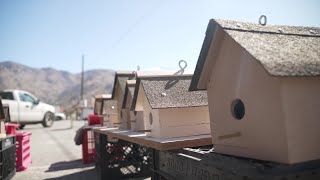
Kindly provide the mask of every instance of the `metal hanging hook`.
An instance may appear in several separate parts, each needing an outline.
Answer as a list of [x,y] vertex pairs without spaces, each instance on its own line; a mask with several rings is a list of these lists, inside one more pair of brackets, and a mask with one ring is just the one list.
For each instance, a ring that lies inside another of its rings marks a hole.
[[187,66],[187,62],[184,60],[180,60],[178,64],[179,64],[180,70],[183,71],[185,70]]
[[265,26],[267,23],[267,19],[266,15],[261,15],[259,19],[259,23],[260,25]]
[[141,66],[137,65],[137,70],[132,72],[133,75],[134,73],[134,78],[136,79],[137,78],[137,74],[140,69],[140,67]]

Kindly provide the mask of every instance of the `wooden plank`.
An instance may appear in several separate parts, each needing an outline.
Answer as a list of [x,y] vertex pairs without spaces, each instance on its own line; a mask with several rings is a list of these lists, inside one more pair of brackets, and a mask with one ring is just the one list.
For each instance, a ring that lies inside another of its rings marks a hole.
[[168,150],[179,149],[189,147],[195,147],[200,146],[211,145],[212,141],[211,134],[200,135],[194,136],[190,136],[175,138],[158,138],[148,137],[145,133],[130,131],[132,130],[123,130],[116,128],[112,128],[94,127],[93,130],[94,131],[98,133],[104,134],[108,136],[108,138],[115,138],[124,140],[130,142],[153,148],[159,150]]

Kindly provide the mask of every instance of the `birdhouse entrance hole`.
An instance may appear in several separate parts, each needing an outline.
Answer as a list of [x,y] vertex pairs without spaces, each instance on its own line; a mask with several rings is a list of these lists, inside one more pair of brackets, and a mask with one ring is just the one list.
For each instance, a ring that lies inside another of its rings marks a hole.
[[245,113],[245,107],[243,102],[241,102],[243,101],[239,99],[235,99],[232,103],[231,108],[231,112],[234,118],[238,119],[236,120],[240,120],[244,117]]

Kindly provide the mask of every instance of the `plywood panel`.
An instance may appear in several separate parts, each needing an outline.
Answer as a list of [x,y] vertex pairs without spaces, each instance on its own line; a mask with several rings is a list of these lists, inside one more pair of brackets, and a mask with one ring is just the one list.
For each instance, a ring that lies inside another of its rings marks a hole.
[[143,111],[130,111],[130,118],[131,126],[131,130],[136,131],[146,130],[145,129],[145,127],[143,117],[144,119]]
[[[288,151],[287,130],[285,120],[287,115],[284,110],[281,89],[282,83],[280,77],[270,76],[257,60],[255,59],[232,39],[227,36],[222,43],[221,48],[217,57],[211,53],[207,60],[211,61],[215,60],[215,64],[211,72],[210,79],[208,86],[208,100],[210,112],[211,128],[213,139],[215,146],[215,152],[232,155],[270,161],[285,163],[289,163]],[[243,103],[243,117],[235,117],[234,103],[240,99]]]
[[286,126],[288,143],[289,159],[289,163],[294,163],[320,159],[320,145],[319,141],[320,133],[319,129],[320,125],[320,113],[319,109],[320,105],[320,77],[292,77],[290,78],[282,79],[282,96],[283,110],[285,114]]
[[176,138],[157,138],[149,137],[144,133],[134,132],[130,130],[121,130],[117,128],[110,128],[96,127],[98,128],[93,128],[93,131],[98,133],[107,135],[109,139],[110,138],[115,138],[124,140],[130,142],[153,148],[159,150],[168,150],[179,149],[189,147],[195,147],[200,146],[211,145],[212,143],[211,135],[210,134],[204,135],[192,136],[188,136]]
[[130,122],[130,118],[129,109],[122,109],[121,112],[121,116],[120,114],[121,120],[119,126],[121,129],[130,129],[131,124]]

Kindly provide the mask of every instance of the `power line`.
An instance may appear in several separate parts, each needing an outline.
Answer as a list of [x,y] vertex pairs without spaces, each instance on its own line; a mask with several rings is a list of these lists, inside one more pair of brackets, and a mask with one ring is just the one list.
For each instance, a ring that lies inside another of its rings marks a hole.
[[126,31],[115,41],[111,47],[112,48],[116,48],[116,46],[126,38],[130,32],[131,32],[148,17],[150,18],[161,6],[164,1],[160,0],[158,4],[157,4],[149,11],[138,18],[132,25],[128,27]]

